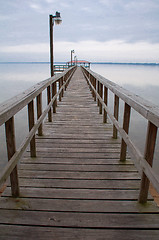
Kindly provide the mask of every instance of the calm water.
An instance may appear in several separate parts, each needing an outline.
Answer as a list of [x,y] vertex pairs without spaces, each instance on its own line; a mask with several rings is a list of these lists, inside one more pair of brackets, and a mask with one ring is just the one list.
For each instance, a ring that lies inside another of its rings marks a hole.
[[[159,106],[159,66],[151,65],[130,65],[96,64],[92,64],[91,67],[92,70],[102,75],[108,79],[115,82],[120,85],[132,92],[139,95],[153,103]],[[12,97],[28,88],[38,82],[48,78],[50,73],[49,64],[0,64],[0,103]],[[138,146],[142,153],[144,152],[144,142],[146,134],[147,121],[133,111],[132,110],[131,116],[131,120],[130,135],[132,139]],[[25,108],[18,114],[15,119],[16,133],[17,148],[21,142],[25,137],[27,133],[27,112]],[[0,166],[2,167],[6,161],[6,153],[4,150],[5,146],[4,141],[4,127],[0,127],[0,137],[1,141],[0,148],[1,155]],[[157,140],[156,150],[154,164],[156,172],[159,172],[159,145]],[[123,103],[121,100],[120,105],[120,121],[122,125]],[[113,95],[109,94],[109,105],[112,106],[113,104]]]

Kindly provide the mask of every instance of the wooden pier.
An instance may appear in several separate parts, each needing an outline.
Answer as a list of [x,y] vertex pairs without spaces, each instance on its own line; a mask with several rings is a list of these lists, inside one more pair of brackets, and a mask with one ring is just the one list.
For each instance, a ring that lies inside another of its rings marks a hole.
[[[0,239],[56,239],[85,239],[83,240],[112,239],[126,240],[133,239],[146,239],[157,240],[159,235],[159,209],[149,193],[147,202],[143,203],[138,203],[142,196],[141,183],[141,178],[143,182],[143,172],[136,168],[129,155],[125,155],[125,160],[121,160],[121,138],[116,138],[117,132],[117,125],[113,126],[107,118],[106,108],[102,107],[107,105],[106,88],[103,96],[103,90],[101,93],[101,86],[96,82],[91,70],[82,69],[78,67],[73,75],[74,68],[50,80],[50,83],[43,83],[41,89],[47,88],[49,109],[48,107],[45,116],[48,112],[48,118],[42,126],[43,115],[39,113],[39,121],[30,127],[30,139],[34,140],[35,131],[39,129],[38,133],[35,137],[35,145],[32,143],[23,156],[20,155],[24,147],[18,151],[20,162],[17,167],[18,179],[18,188],[20,193],[16,197],[12,197],[16,183],[12,183],[12,191],[9,183],[0,199]],[[4,183],[17,163],[17,156],[11,158],[8,165],[2,174],[0,183]],[[59,81],[59,86],[60,92],[52,91],[52,103],[50,96],[50,86]],[[59,99],[58,103],[53,105],[54,113],[50,110],[58,95]],[[24,97],[26,102],[22,105],[30,104],[29,100]],[[117,117],[117,109],[114,113],[115,119],[119,118]],[[35,90],[39,92],[33,97],[39,96],[40,90]],[[103,100],[103,106],[100,101],[100,96]],[[128,122],[124,130],[128,133],[127,127]],[[96,95],[94,90],[98,88],[98,92]],[[12,112],[6,113],[13,115],[13,108]],[[5,120],[3,115],[3,122],[10,120]],[[156,180],[154,180],[156,187],[157,185]],[[118,105],[116,100],[115,107]],[[122,151],[126,151],[125,147]],[[101,113],[104,113],[103,118]]]

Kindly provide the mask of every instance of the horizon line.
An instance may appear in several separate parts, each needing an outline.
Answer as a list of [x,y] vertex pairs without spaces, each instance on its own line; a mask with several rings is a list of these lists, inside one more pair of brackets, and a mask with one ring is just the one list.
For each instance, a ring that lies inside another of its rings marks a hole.
[[[105,61],[99,62],[94,61],[89,63],[94,64],[121,64],[136,65],[159,65],[159,62],[103,62]],[[50,62],[46,61],[21,61],[23,62],[17,61],[13,62],[9,61],[2,61],[4,62],[0,62],[0,64],[50,64]],[[55,62],[55,64],[58,63],[67,63],[64,61],[59,61]]]

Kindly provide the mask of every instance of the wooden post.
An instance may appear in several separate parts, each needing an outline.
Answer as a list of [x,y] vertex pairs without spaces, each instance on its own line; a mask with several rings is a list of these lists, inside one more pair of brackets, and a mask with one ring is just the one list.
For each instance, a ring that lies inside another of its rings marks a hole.
[[[96,91],[96,79],[94,77],[94,87]],[[96,101],[96,94],[94,92],[94,101]]]
[[[104,86],[104,102],[106,105],[107,107],[108,101],[108,88]],[[105,109],[104,108],[103,119],[103,123],[107,123],[107,113]]]
[[[148,121],[147,135],[145,147],[145,152],[144,157],[149,164],[151,166],[152,166],[154,153],[156,141],[157,132],[157,128],[153,123],[149,122]],[[149,180],[145,174],[144,171],[142,174],[140,190],[139,199],[139,203],[146,203],[148,194],[149,184]]]
[[[124,114],[123,121],[123,127],[124,131],[128,134],[129,130],[130,116],[131,111],[131,107],[126,103],[125,104]],[[120,160],[120,161],[124,161],[126,160],[126,156],[127,146],[124,140],[122,139],[121,145]]]
[[[28,111],[29,127],[29,131],[31,131],[31,130],[34,125],[34,101],[32,100],[28,105]],[[36,147],[35,138],[35,134],[30,142],[30,147],[31,157],[36,157]]]
[[[64,77],[64,82],[68,81],[67,80],[67,72]],[[65,92],[67,87],[65,84]]]
[[[52,86],[52,99],[56,94],[56,83],[53,83]],[[56,113],[56,99],[53,103],[53,113]]]
[[[115,93],[114,98],[114,116],[117,121],[118,121],[119,109],[119,98]],[[114,124],[113,126],[113,138],[116,139],[117,139],[118,135],[117,137],[118,133],[117,130]]]
[[[62,79],[60,77],[59,82],[59,91],[61,89],[62,85]],[[62,95],[62,91],[59,95],[59,101],[61,101]]]
[[[100,84],[98,80],[97,81],[97,92],[100,96],[99,92]],[[97,106],[99,106],[99,98],[97,101]]]
[[[47,88],[47,104],[49,104],[51,100],[51,88],[49,85]],[[51,122],[52,122],[52,115],[51,108],[48,113],[48,121]]]
[[[41,93],[37,96],[36,101],[37,99],[37,119],[39,119],[42,114],[42,93]],[[41,124],[38,129],[38,135],[41,136],[43,135],[42,124]]]
[[[64,83],[64,75],[62,78],[62,87]],[[61,95],[63,98],[64,94],[64,89],[62,89],[62,95]]]
[[[16,151],[15,136],[14,119],[14,117],[11,117],[5,124],[6,139],[7,149],[8,161],[10,160]],[[14,197],[18,197],[19,195],[19,185],[18,178],[17,165],[13,170],[11,174],[10,175],[11,188],[12,196]]]
[[[103,97],[103,84],[101,83],[99,83],[99,94],[102,99]],[[99,102],[99,114],[102,114],[102,105],[100,101]]]

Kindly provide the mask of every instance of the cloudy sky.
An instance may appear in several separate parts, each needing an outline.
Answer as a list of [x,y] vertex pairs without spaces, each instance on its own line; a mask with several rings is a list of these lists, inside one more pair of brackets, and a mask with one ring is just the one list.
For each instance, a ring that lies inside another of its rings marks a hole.
[[56,11],[60,11],[63,22],[60,26],[54,26],[54,43],[55,61],[66,61],[70,59],[70,50],[74,49],[78,59],[85,59],[90,61],[134,62],[159,62],[159,0],[0,0],[0,62],[7,61],[49,61],[49,14],[55,14]]

